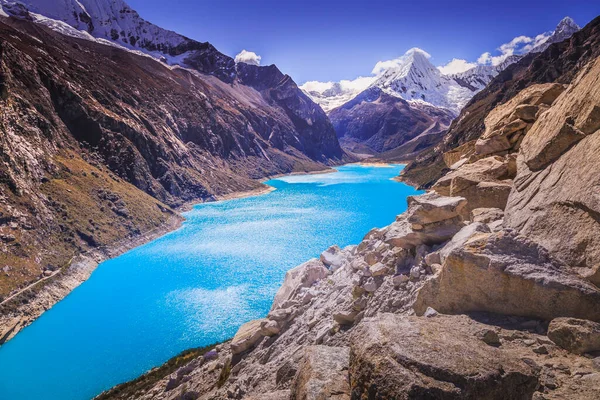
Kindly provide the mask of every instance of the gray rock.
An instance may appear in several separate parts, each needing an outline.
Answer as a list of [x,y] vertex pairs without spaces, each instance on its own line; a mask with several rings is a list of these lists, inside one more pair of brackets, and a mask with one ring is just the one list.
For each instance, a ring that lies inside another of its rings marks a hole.
[[481,328],[465,316],[439,316],[435,318],[422,318],[383,313],[374,318],[364,320],[355,329],[351,337],[350,380],[352,384],[352,398],[393,399],[485,399],[530,399],[538,384],[537,374],[534,369],[501,349],[489,346],[475,337],[475,332]]
[[434,317],[440,314],[434,309],[430,307],[428,307],[425,312],[424,315],[424,317],[430,317],[428,318]]
[[324,265],[328,267],[333,271],[334,271],[341,267],[345,259],[344,255],[342,254],[342,250],[336,245],[329,248],[320,255],[320,260]]
[[328,270],[320,261],[313,259],[292,269],[287,272],[283,283],[275,296],[271,310],[274,310],[280,307],[285,302],[293,299],[300,294],[301,289],[310,287],[315,283],[328,276],[330,272]]
[[393,278],[392,282],[395,287],[397,287],[409,281],[410,279],[407,275],[403,274],[399,274],[401,275],[395,275]]
[[318,400],[322,399],[345,400],[350,400],[350,385],[348,379],[349,351],[348,347],[309,346],[305,348],[296,376],[292,382],[290,400]]
[[477,337],[481,339],[483,342],[491,346],[498,346],[501,344],[500,339],[498,334],[495,330],[489,329],[486,328],[481,330],[477,333]]
[[366,283],[362,286],[364,290],[371,293],[376,291],[377,289],[377,285],[373,278],[369,278]]
[[414,306],[417,315],[422,315],[428,306],[446,314],[482,311],[550,320],[557,317],[566,316],[600,321],[600,289],[574,274],[565,273],[565,267],[549,256],[544,249],[523,237],[507,231],[477,235],[449,254],[442,269],[433,279],[429,279],[420,290]]
[[600,323],[574,318],[557,318],[551,321],[548,330],[548,338],[561,347],[575,354],[582,354],[588,352],[600,351]]

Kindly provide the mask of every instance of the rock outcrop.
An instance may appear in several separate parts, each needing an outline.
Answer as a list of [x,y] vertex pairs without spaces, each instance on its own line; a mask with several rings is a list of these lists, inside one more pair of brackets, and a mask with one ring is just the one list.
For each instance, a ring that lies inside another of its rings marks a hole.
[[483,311],[549,320],[561,316],[569,316],[596,321],[600,321],[600,289],[569,271],[568,266],[563,265],[552,259],[545,249],[525,238],[506,231],[494,233],[475,233],[463,246],[450,251],[438,275],[428,281],[419,293],[415,306],[417,314],[422,315],[429,306],[443,313],[461,313],[477,311]]
[[506,224],[541,244],[555,256],[595,283],[600,285],[600,207],[596,189],[600,183],[596,171],[599,166],[597,155],[600,149],[600,60],[596,60],[583,69],[571,85],[558,98],[553,106],[538,119],[523,140],[518,158],[518,171],[506,210]]
[[530,399],[538,386],[538,375],[533,367],[506,351],[489,345],[477,337],[479,326],[466,317],[437,316],[432,318],[407,317],[393,314],[381,314],[377,317],[366,320],[354,331],[351,346],[350,374],[352,381],[352,398],[403,399],[437,398],[442,399]]
[[580,354],[600,351],[600,324],[592,321],[572,318],[557,318],[551,321],[548,330],[548,338],[559,346],[575,354]]

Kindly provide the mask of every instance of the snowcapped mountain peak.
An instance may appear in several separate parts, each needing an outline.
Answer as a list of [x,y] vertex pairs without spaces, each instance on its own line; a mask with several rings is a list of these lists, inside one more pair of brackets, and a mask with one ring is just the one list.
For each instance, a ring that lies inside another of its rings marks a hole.
[[[84,33],[96,38],[109,41],[130,49],[138,49],[150,54],[157,55],[177,56],[191,50],[197,50],[207,46],[207,44],[194,41],[176,33],[159,27],[145,20],[123,0],[0,0],[0,6],[7,14],[19,16],[24,12],[29,12],[35,21],[46,25],[52,28],[73,36],[79,36]],[[63,24],[73,28],[73,32],[68,32],[64,29],[55,29]]]
[[572,18],[567,16],[560,21],[553,32],[549,32],[540,36],[544,36],[540,44],[534,47],[530,52],[536,53],[541,52],[548,48],[551,44],[560,42],[572,36],[576,32],[580,30],[579,26]]
[[472,95],[469,88],[461,86],[452,78],[442,74],[440,70],[431,63],[429,54],[423,50],[416,48],[408,50],[401,58],[386,62],[386,69],[381,69],[382,65],[379,65],[381,71],[372,85],[395,97],[399,97],[410,102],[425,102],[437,107],[447,108],[456,114],[466,103]]
[[557,26],[554,33],[557,34],[565,33],[571,35],[580,29],[579,25],[575,23],[575,22],[571,17],[567,16],[561,20]]

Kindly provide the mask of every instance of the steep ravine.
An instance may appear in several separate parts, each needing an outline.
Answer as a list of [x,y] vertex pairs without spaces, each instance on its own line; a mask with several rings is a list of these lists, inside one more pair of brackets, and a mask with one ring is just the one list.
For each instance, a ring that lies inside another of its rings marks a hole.
[[458,155],[447,174],[434,181],[428,194],[408,198],[408,210],[389,226],[369,232],[360,244],[342,249],[334,246],[316,258],[289,271],[266,318],[245,323],[231,340],[170,369],[164,369],[104,394],[101,398],[158,399],[499,399],[588,399],[600,397],[600,295],[598,266],[600,229],[597,195],[600,142],[600,57],[591,57],[586,63],[578,62],[569,81],[537,84],[525,78],[521,89],[485,114],[484,129],[469,153]]

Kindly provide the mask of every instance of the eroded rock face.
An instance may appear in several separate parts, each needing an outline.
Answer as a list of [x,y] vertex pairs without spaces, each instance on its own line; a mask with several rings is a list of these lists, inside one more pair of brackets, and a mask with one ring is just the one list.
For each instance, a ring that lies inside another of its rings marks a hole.
[[443,177],[431,188],[440,195],[449,196],[459,196],[464,197],[467,201],[466,211],[467,213],[477,208],[498,208],[502,210],[505,208],[512,186],[512,178],[513,176],[510,165],[510,160],[497,156],[484,158],[473,163],[465,163]]
[[261,325],[267,321],[263,319],[255,320],[246,323],[239,328],[231,343],[231,349],[233,354],[238,354],[248,350],[254,346],[264,336],[261,331]]
[[555,343],[561,347],[575,354],[582,354],[588,352],[600,351],[600,323],[573,318],[557,318],[551,321],[548,330],[548,337]]
[[349,347],[311,346],[305,347],[303,358],[299,364],[299,368],[292,384],[290,400],[323,400],[327,399],[340,400],[350,400],[350,385],[348,377],[349,355]]
[[548,320],[562,316],[574,317],[600,321],[600,289],[574,274],[568,267],[553,259],[545,249],[526,238],[507,231],[502,231],[498,233],[475,235],[460,248],[454,249],[447,257],[439,274],[428,282],[420,291],[414,308],[418,315],[422,315],[428,305],[443,313],[458,313],[482,311],[539,318]]
[[600,115],[597,111],[600,106],[600,60],[596,60],[583,70],[571,86],[558,98],[554,104],[533,126],[523,141],[518,159],[518,173],[506,210],[505,223],[544,246],[555,256],[595,283],[600,285],[600,205],[596,189],[600,184],[600,177],[597,172],[600,167]]
[[285,277],[284,282],[278,291],[273,301],[272,310],[274,310],[284,306],[286,302],[294,299],[301,295],[300,291],[304,289],[310,288],[313,284],[329,275],[329,270],[319,260],[313,259],[303,264],[288,271]]
[[351,341],[350,374],[352,385],[352,399],[370,398],[421,399],[425,398],[446,399],[530,399],[538,384],[537,374],[532,367],[520,360],[512,358],[499,349],[488,345],[476,337],[477,329],[465,316],[436,316],[429,318],[409,317],[391,314],[381,314],[374,318],[364,321],[353,334]]
[[548,109],[561,93],[565,90],[565,86],[557,83],[545,83],[531,86],[523,90],[507,102],[493,109],[487,116],[485,120],[486,129],[482,136],[475,142],[475,154],[481,156],[518,150],[520,143],[532,125],[543,112]]

